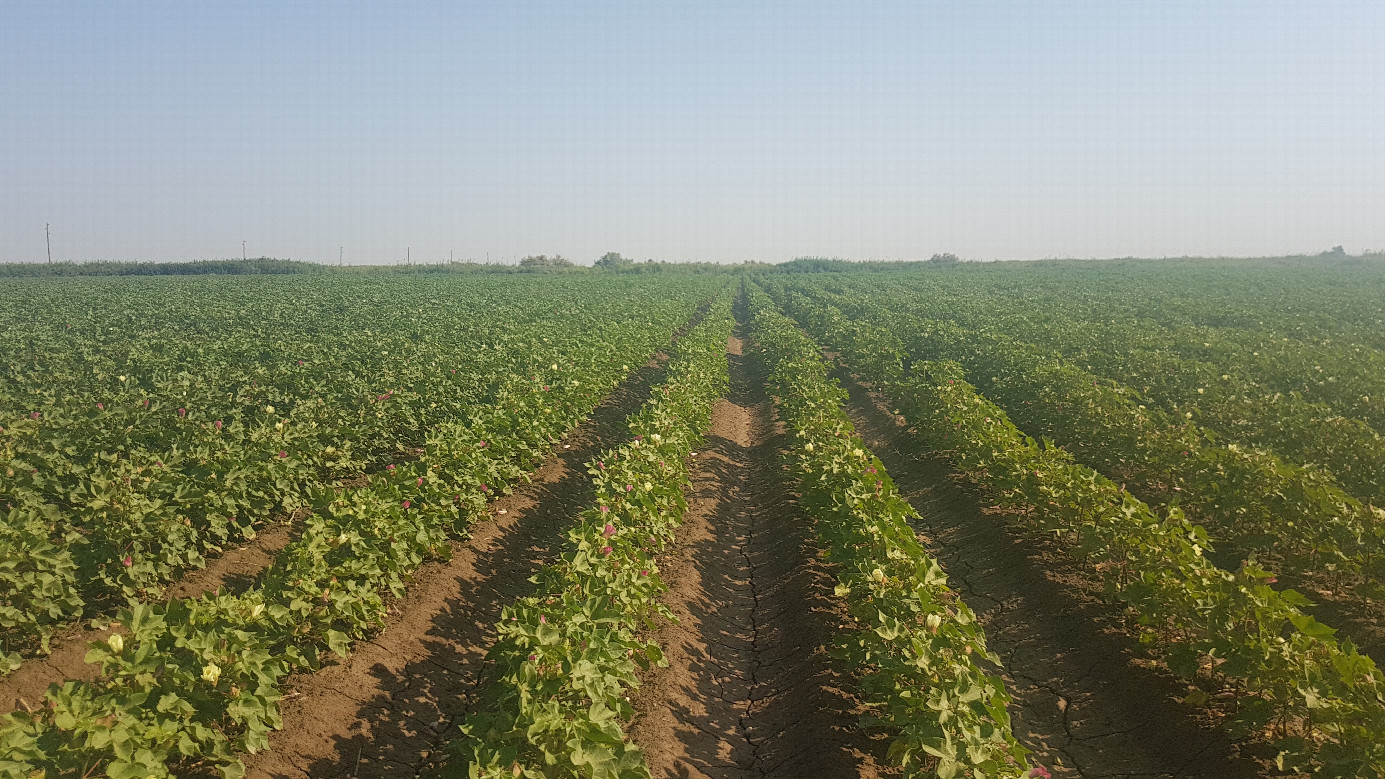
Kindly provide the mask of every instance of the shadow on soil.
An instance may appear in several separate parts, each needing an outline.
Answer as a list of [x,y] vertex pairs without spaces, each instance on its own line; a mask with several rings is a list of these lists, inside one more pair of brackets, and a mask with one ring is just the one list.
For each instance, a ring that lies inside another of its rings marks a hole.
[[1015,700],[1010,707],[1015,735],[1035,753],[1033,759],[1059,776],[1106,777],[1247,777],[1263,775],[1264,766],[1244,756],[1206,712],[1179,703],[1189,688],[1147,662],[1138,642],[1120,628],[1120,612],[1097,599],[1097,589],[1075,562],[1052,545],[1030,539],[1008,526],[1005,517],[936,454],[922,450],[880,398],[840,370],[836,375],[850,394],[850,413],[854,423],[921,517],[916,525],[932,553],[938,556],[952,584],[981,619],[990,647],[1002,657],[1004,682]]

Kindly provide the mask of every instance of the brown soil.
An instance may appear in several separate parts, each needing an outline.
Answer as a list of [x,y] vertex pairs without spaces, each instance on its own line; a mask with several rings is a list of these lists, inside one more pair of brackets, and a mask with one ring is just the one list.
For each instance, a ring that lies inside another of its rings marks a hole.
[[752,376],[742,361],[739,339],[730,340],[732,393],[715,407],[711,434],[697,455],[689,504],[677,545],[660,562],[661,575],[671,588],[664,601],[680,619],[656,632],[670,666],[650,671],[633,702],[638,713],[629,734],[645,751],[654,777],[835,777],[891,775],[880,767],[888,739],[864,734],[856,724],[862,708],[847,691],[851,683],[825,653],[843,619],[832,591],[833,580],[810,543],[811,528],[797,511],[779,464],[783,432],[776,429],[761,377]]
[[[21,708],[34,708],[41,704],[50,685],[69,680],[89,680],[94,678],[100,666],[84,663],[89,642],[105,640],[113,631],[72,626],[54,635],[50,643],[51,654],[29,659],[14,672],[0,680],[0,711],[6,712]],[[293,538],[301,524],[287,518],[264,529],[251,541],[228,550],[219,556],[209,559],[205,568],[188,572],[166,590],[168,599],[194,596],[224,588],[234,590],[246,589],[259,572],[268,567],[277,553]]]
[[383,632],[371,640],[359,642],[349,658],[312,674],[290,677],[283,707],[284,729],[271,735],[271,751],[245,758],[249,777],[408,777],[430,762],[443,745],[459,736],[456,726],[481,698],[486,652],[496,639],[493,627],[503,606],[533,591],[529,578],[556,553],[571,518],[591,500],[592,486],[584,465],[604,448],[627,438],[626,417],[642,404],[663,362],[651,361],[612,393],[587,421],[570,433],[533,475],[531,483],[491,504],[492,520],[474,526],[470,539],[454,544],[451,560],[424,565]]
[[1014,702],[1010,707],[1014,733],[1056,777],[1249,777],[1263,774],[1264,766],[1242,755],[1206,712],[1178,702],[1190,689],[1146,660],[1138,642],[1120,628],[1120,613],[1099,601],[1091,582],[1079,566],[1057,548],[1022,536],[936,453],[921,451],[883,400],[841,373],[837,374],[851,394],[850,414],[860,433],[885,464],[901,491],[922,516],[917,526],[925,543],[946,569],[951,584],[981,619],[990,646],[1003,660],[1003,677]]

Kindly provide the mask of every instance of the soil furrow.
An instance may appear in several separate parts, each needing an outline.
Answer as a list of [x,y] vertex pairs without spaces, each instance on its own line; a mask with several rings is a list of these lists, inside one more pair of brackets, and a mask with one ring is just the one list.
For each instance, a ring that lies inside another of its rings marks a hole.
[[840,371],[836,374],[851,394],[850,415],[859,432],[885,464],[900,490],[922,516],[916,529],[946,570],[952,585],[979,616],[991,648],[1002,658],[1015,734],[1056,777],[1248,777],[1260,774],[1260,765],[1241,754],[1208,713],[1179,703],[1189,688],[1151,665],[1135,640],[1120,628],[1120,612],[1099,600],[1094,585],[1073,560],[1052,545],[1034,541],[1018,532],[936,454],[920,451],[885,401]]
[[832,595],[832,579],[811,543],[811,528],[798,512],[780,465],[783,431],[777,430],[762,380],[743,359],[737,338],[730,342],[731,392],[714,410],[713,428],[702,451],[698,452],[687,513],[676,546],[660,561],[661,575],[671,589],[664,600],[680,620],[655,632],[670,667],[650,670],[633,702],[638,713],[629,734],[646,752],[654,777],[729,777],[877,776],[886,740],[866,734],[857,727],[861,706],[845,689],[850,686],[826,652],[843,618]]
[[271,751],[245,758],[249,777],[410,777],[438,758],[440,748],[460,735],[456,727],[481,697],[486,653],[496,638],[493,628],[503,606],[534,589],[529,578],[559,550],[570,520],[591,500],[592,485],[584,463],[627,436],[626,417],[644,402],[667,357],[661,354],[620,386],[582,425],[568,435],[533,475],[531,483],[491,504],[492,520],[476,525],[467,541],[455,543],[450,561],[425,564],[381,634],[358,644],[350,657],[315,673],[289,679],[293,695],[283,703],[284,728],[271,735]]

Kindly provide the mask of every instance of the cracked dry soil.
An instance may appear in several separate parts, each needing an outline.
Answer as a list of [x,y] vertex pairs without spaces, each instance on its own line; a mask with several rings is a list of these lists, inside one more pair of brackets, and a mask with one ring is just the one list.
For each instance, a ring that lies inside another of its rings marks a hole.
[[921,452],[882,399],[839,370],[836,375],[851,395],[849,414],[862,436],[886,466],[902,493],[922,516],[916,528],[932,554],[938,557],[952,585],[979,617],[990,647],[1002,658],[1004,682],[1013,699],[1010,709],[1014,734],[1055,777],[1204,777],[1226,779],[1263,775],[1264,766],[1239,752],[1226,734],[1208,716],[1178,702],[1189,689],[1167,674],[1133,661],[1144,656],[1136,640],[1118,628],[1119,612],[1100,602],[1078,564],[1052,546],[1028,538],[1013,529],[935,453]]
[[649,671],[633,701],[637,714],[629,734],[645,751],[654,777],[748,779],[752,777],[872,777],[898,775],[882,760],[889,739],[857,728],[861,707],[848,691],[850,682],[825,652],[842,619],[826,567],[816,559],[809,523],[798,513],[780,464],[784,432],[777,428],[763,382],[741,354],[741,342],[733,337],[728,345],[731,374],[731,394],[715,406],[711,433],[697,455],[688,511],[679,530],[677,546],[660,560],[661,575],[671,589],[664,600],[680,620],[655,632],[670,666]]

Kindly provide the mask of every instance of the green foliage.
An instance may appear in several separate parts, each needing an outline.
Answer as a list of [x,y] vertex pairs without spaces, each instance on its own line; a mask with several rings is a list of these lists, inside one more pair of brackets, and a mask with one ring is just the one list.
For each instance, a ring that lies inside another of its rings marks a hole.
[[573,263],[560,255],[549,256],[545,255],[532,255],[522,258],[519,262],[520,269],[532,272],[548,272],[574,268]]
[[[674,303],[667,287],[621,284],[623,300],[589,306],[567,302],[616,285],[598,280],[453,279],[126,279],[101,282],[38,281],[7,290],[0,360],[11,367],[0,379],[0,503],[9,517],[0,536],[0,646],[7,654],[44,652],[49,630],[85,614],[102,613],[129,597],[157,598],[164,584],[219,550],[253,537],[260,526],[306,510],[323,485],[382,470],[421,453],[427,432],[466,422],[474,409],[498,402],[507,385],[566,354],[561,344],[577,345],[611,331],[613,339],[651,325],[656,314],[668,329],[710,285],[688,282],[689,295]],[[502,293],[513,297],[503,309],[491,302]]]
[[925,444],[947,453],[959,467],[972,474],[1000,504],[1020,510],[1018,516],[1034,533],[1051,534],[1066,542],[1104,578],[1110,598],[1128,605],[1138,618],[1143,640],[1160,650],[1173,671],[1206,688],[1227,690],[1239,694],[1235,723],[1238,734],[1274,740],[1284,767],[1332,776],[1377,775],[1385,771],[1385,683],[1373,661],[1299,609],[1308,602],[1296,592],[1271,588],[1272,575],[1251,560],[1234,573],[1217,567],[1203,555],[1213,546],[1207,532],[1174,507],[1162,516],[1106,477],[1078,463],[1064,450],[1026,436],[1010,420],[1005,411],[978,392],[959,363],[942,361],[906,362],[899,340],[888,329],[847,321],[831,308],[798,300],[803,318],[855,367],[865,372],[898,404]]
[[41,263],[0,263],[0,277],[138,276],[203,275],[311,274],[327,272],[328,267],[314,263],[261,257],[244,260],[214,260],[175,262],[146,262],[112,261]]
[[[402,597],[408,580],[423,561],[448,555],[449,542],[485,513],[486,499],[520,482],[558,438],[577,424],[629,372],[629,365],[642,363],[690,313],[708,286],[691,282],[672,295],[667,285],[649,299],[595,294],[599,287],[585,280],[576,299],[543,302],[566,326],[536,318],[512,333],[513,362],[494,363],[497,372],[474,377],[488,387],[485,403],[467,403],[454,417],[422,415],[432,425],[415,458],[382,464],[357,486],[308,490],[311,512],[301,536],[285,548],[257,584],[239,595],[210,595],[161,603],[135,599],[115,617],[121,631],[108,642],[93,644],[87,660],[102,666],[95,681],[51,687],[46,707],[33,714],[17,713],[0,720],[0,777],[27,777],[37,770],[56,776],[100,765],[111,775],[181,775],[210,768],[232,777],[243,771],[234,753],[267,748],[266,732],[280,725],[277,704],[281,679],[290,671],[315,669],[325,652],[348,653],[351,642],[384,625],[387,596]],[[450,364],[424,363],[451,382]],[[418,398],[405,396],[418,414]]]
[[984,633],[971,610],[947,584],[942,568],[922,547],[908,521],[918,514],[898,493],[880,461],[869,453],[841,406],[847,394],[831,379],[815,345],[761,293],[751,292],[752,336],[770,371],[770,385],[780,412],[798,440],[789,457],[817,532],[838,572],[837,595],[845,598],[859,630],[841,641],[846,659],[857,671],[861,693],[872,709],[871,720],[898,733],[889,754],[910,776],[969,777],[1017,777],[1027,775],[1026,750],[1014,737],[1007,708],[1010,699],[1000,678],[982,669],[977,662],[999,665],[999,659],[987,649]]
[[595,483],[595,505],[583,512],[577,525],[569,529],[562,557],[536,575],[537,593],[506,607],[497,626],[499,639],[487,656],[494,667],[489,703],[462,726],[464,737],[451,745],[447,774],[491,779],[581,777],[592,779],[648,779],[650,773],[639,748],[628,741],[620,725],[634,714],[626,693],[638,685],[637,671],[664,662],[660,647],[644,638],[655,616],[674,617],[657,599],[666,589],[659,576],[654,556],[668,547],[686,508],[684,490],[689,486],[688,456],[710,423],[712,405],[727,387],[726,341],[731,329],[730,300],[723,295],[698,326],[680,340],[663,384],[654,389],[647,404],[628,421],[633,440],[588,464]]

